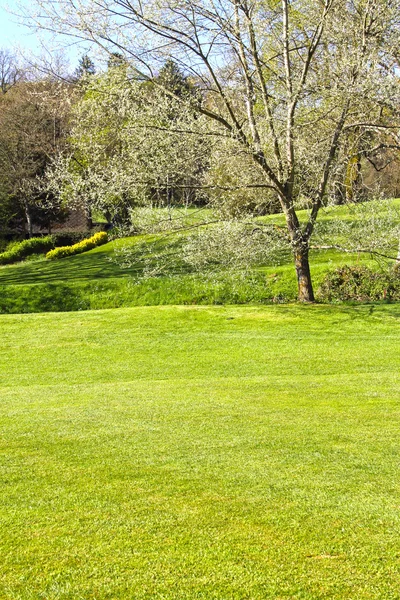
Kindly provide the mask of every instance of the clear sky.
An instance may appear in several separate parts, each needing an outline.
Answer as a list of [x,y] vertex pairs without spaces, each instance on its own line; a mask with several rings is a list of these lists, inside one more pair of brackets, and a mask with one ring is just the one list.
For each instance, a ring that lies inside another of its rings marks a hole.
[[[43,52],[43,47],[37,33],[33,32],[26,26],[19,22],[17,17],[13,16],[10,12],[17,11],[17,4],[16,0],[0,0],[0,49],[10,49],[19,48],[28,59],[32,59],[33,56],[40,56]],[[64,50],[72,66],[76,66],[80,56],[85,53],[85,49],[75,45],[71,45],[68,49]],[[51,48],[50,36],[43,35],[43,41],[46,48]],[[20,0],[18,4],[29,4],[29,0]],[[66,38],[63,43],[66,43]]]
[[16,4],[11,0],[7,2],[0,0],[0,47],[4,48],[17,45],[20,45],[26,48],[31,48],[33,49],[37,47],[37,43],[33,34],[29,32],[29,29],[17,23],[17,19],[10,14],[6,9],[7,4],[12,11]]

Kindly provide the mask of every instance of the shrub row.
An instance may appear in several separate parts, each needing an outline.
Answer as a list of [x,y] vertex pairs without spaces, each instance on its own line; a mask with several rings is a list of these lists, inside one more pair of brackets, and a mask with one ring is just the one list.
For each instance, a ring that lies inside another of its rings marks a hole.
[[318,295],[320,300],[331,302],[353,301],[364,302],[384,300],[391,301],[396,301],[400,300],[400,273],[398,269],[392,269],[387,271],[377,272],[365,266],[344,266],[327,273],[319,289]]
[[95,233],[97,231],[82,231],[78,232],[72,231],[59,231],[53,233],[52,236],[54,240],[54,247],[68,246],[73,245],[85,239],[90,235]]
[[85,239],[78,243],[68,246],[59,247],[49,251],[46,255],[46,258],[51,260],[56,259],[62,258],[82,253],[94,248],[107,242],[108,241],[108,237],[106,232],[98,232],[91,237],[87,239]]
[[47,236],[45,237],[31,238],[20,242],[16,244],[10,249],[0,254],[0,265],[10,264],[21,260],[30,255],[44,253],[54,248],[54,240],[52,236]]

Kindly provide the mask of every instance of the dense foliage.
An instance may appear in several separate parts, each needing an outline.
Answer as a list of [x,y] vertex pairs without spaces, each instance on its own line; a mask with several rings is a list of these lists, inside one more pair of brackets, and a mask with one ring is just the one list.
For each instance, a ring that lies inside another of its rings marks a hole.
[[348,301],[367,302],[384,300],[391,301],[400,301],[400,274],[397,269],[381,271],[375,271],[363,265],[358,266],[346,266],[340,267],[328,273],[321,285],[319,291],[319,295],[322,301],[334,302],[337,301]]
[[41,180],[51,160],[61,149],[65,141],[67,129],[67,117],[72,91],[67,84],[63,84],[49,80],[21,81],[0,97],[0,233],[8,234],[13,232],[27,234],[32,237],[35,229],[51,231],[53,224],[64,222],[68,216],[68,210],[57,197],[43,189]]

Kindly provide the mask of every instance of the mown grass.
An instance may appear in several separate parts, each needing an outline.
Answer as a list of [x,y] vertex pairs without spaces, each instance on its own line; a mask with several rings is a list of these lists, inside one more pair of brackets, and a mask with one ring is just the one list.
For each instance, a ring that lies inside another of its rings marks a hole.
[[339,307],[294,305],[269,307],[150,307],[81,313],[1,316],[2,343],[0,353],[0,489],[0,597],[9,600],[201,599],[398,600],[400,583],[399,453],[400,449],[398,337],[400,310],[398,306]]
[[[142,241],[155,241],[156,235],[148,235],[116,240],[84,254],[56,261],[36,260],[0,268],[0,312],[7,313],[82,310],[146,305],[191,304],[232,304],[289,302],[297,300],[297,287],[295,273],[290,256],[285,257],[276,264],[263,265],[244,276],[224,272],[209,274],[189,273],[187,269],[177,273],[173,269],[159,277],[143,278]],[[376,267],[375,261],[367,254],[349,254],[334,250],[313,250],[310,256],[314,286],[318,296],[318,288],[328,270],[344,264],[364,264]],[[330,227],[335,221],[350,222],[361,218],[354,208],[345,207],[329,207],[322,211],[320,222],[322,227]],[[124,268],[115,261],[114,250],[126,245],[132,249],[132,266]],[[378,210],[399,209],[400,200],[376,204]],[[284,215],[274,215],[260,219],[283,225]],[[160,253],[171,238],[163,234],[158,238]],[[189,212],[190,224],[204,213]],[[307,211],[300,211],[300,217],[305,220]],[[179,244],[179,234],[174,234]],[[181,236],[188,232],[185,228]]]

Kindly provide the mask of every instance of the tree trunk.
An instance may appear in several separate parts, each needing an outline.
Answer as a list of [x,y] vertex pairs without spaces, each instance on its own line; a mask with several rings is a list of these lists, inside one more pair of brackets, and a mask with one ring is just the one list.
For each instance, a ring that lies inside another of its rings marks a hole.
[[315,301],[311,277],[309,261],[309,252],[308,248],[302,247],[295,249],[294,255],[298,286],[298,301],[306,303],[311,303]]
[[281,204],[285,212],[286,220],[291,239],[298,284],[298,298],[299,302],[307,303],[311,303],[315,301],[311,277],[309,261],[309,237],[312,232],[312,228],[307,238],[302,230],[296,213],[294,209],[294,204],[291,196],[286,196],[281,200]]
[[93,227],[92,212],[90,207],[87,207],[86,212],[86,225],[88,230],[91,230]]
[[28,202],[24,199],[24,208],[26,219],[27,226],[28,230],[28,236],[30,239],[33,235],[33,226],[32,219]]

